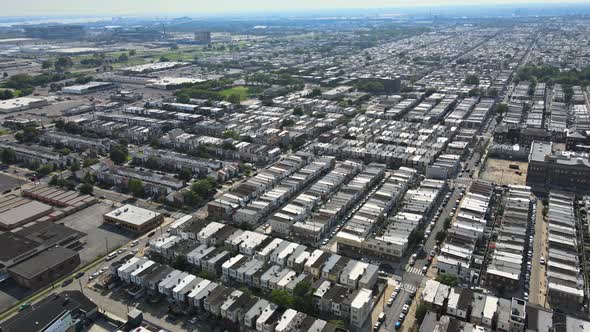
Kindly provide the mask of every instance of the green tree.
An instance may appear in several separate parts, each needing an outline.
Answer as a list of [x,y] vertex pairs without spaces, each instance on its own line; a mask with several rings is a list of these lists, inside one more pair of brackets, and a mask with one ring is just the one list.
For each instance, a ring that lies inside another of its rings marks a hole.
[[7,78],[9,76],[7,72],[3,72],[3,78]]
[[190,101],[190,96],[188,94],[180,93],[182,94],[178,94],[176,100],[179,103],[188,104]]
[[132,195],[136,197],[140,197],[144,195],[145,193],[144,186],[141,180],[137,179],[130,179],[128,182],[128,188]]
[[70,166],[70,171],[73,172],[78,172],[76,171],[80,170],[80,164],[76,159]]
[[206,271],[203,270],[197,274],[197,276],[203,279],[212,280],[216,280],[216,275],[210,272]]
[[469,97],[473,97],[478,96],[481,94],[481,90],[478,88],[473,88],[469,90],[468,95]]
[[16,162],[16,154],[14,150],[10,149],[3,149],[2,152],[1,158],[3,163],[6,164],[12,164]]
[[293,110],[292,114],[298,116],[303,116],[304,114],[303,109],[301,107],[297,107]]
[[238,94],[230,94],[227,99],[227,101],[231,103],[236,105],[240,105],[241,100],[241,96]]
[[170,48],[172,50],[178,50],[179,48],[180,47],[176,44],[172,44]]
[[42,166],[37,170],[37,173],[42,176],[45,176],[53,172],[54,168],[52,164],[46,164]]
[[118,61],[121,62],[125,62],[129,60],[127,59],[129,59],[127,54],[123,53],[118,57]]
[[187,168],[182,168],[179,172],[178,174],[178,178],[186,182],[190,181],[192,178],[192,173],[191,169]]
[[202,201],[202,198],[193,191],[192,190],[188,190],[184,192],[183,193],[183,199],[185,204],[191,206],[199,205]]
[[172,267],[178,270],[187,272],[191,270],[191,266],[187,260],[185,256],[177,256],[173,264],[172,263]]
[[134,50],[130,50],[129,52],[129,56],[135,56],[136,55],[136,51]]
[[57,60],[54,65],[55,67],[58,71],[62,71],[73,66],[73,60],[72,62],[71,58],[67,57],[63,56],[65,57],[59,57]]
[[46,60],[42,62],[42,69],[48,69],[52,68],[54,64],[53,61],[49,60]]
[[291,119],[283,119],[282,124],[281,122],[281,127],[289,127],[294,125],[295,123],[296,122]]
[[3,90],[0,94],[0,100],[6,100],[14,98],[14,94],[11,90],[5,89],[7,90]]
[[24,142],[26,143],[33,142],[37,141],[38,137],[39,137],[40,133],[37,128],[33,127],[25,127],[22,132],[20,132],[15,135],[15,139],[19,141],[20,142]]
[[480,84],[480,80],[478,76],[473,74],[470,74],[465,77],[464,83],[468,85],[478,85]]
[[505,114],[508,110],[508,105],[505,103],[501,103],[497,105],[496,112],[500,115]]
[[439,243],[443,243],[446,238],[447,234],[446,231],[439,231],[436,235],[435,240]]
[[424,302],[420,302],[416,308],[415,317],[418,323],[417,325],[420,326],[422,323],[426,315],[431,308],[429,304]]
[[199,180],[194,183],[193,182],[192,188],[191,188],[193,192],[201,197],[209,197],[210,194],[214,188],[210,182],[205,179],[201,179],[203,180]]
[[444,221],[444,229],[447,230],[451,227],[452,222],[452,218],[451,217],[447,217]]
[[442,273],[436,277],[436,281],[438,281],[443,284],[453,287],[454,287],[458,285],[458,278],[455,276],[450,274]]
[[240,138],[239,134],[232,130],[227,130],[223,132],[223,138],[227,138],[225,139],[231,138],[235,140],[239,140]]
[[94,189],[93,185],[89,183],[84,183],[80,185],[79,190],[82,194],[84,194],[89,195],[93,193],[93,189]]
[[302,282],[297,283],[294,289],[293,294],[293,305],[296,310],[301,311],[307,313],[313,313],[314,308],[313,303],[313,291],[311,285],[311,283],[302,281]]
[[156,137],[154,137],[150,142],[150,147],[155,148],[159,148],[161,144],[160,145],[160,140]]
[[430,87],[425,90],[425,97],[428,97],[437,92],[436,88]]
[[424,237],[424,232],[420,230],[416,230],[416,231],[412,233],[410,239],[409,239],[411,243],[419,243]]
[[272,302],[279,306],[283,308],[292,308],[293,306],[293,298],[287,291],[283,290],[275,289],[276,290],[272,290],[270,298]]
[[127,148],[122,145],[115,145],[111,150],[109,154],[109,157],[115,164],[120,165],[127,161],[127,159],[128,153]]
[[89,167],[98,163],[99,161],[99,159],[95,158],[88,158],[83,161],[83,166],[84,168]]

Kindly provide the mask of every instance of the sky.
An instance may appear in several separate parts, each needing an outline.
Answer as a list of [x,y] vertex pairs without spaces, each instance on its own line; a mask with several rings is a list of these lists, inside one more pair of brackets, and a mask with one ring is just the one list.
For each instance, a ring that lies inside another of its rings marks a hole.
[[303,10],[373,8],[455,5],[471,4],[469,5],[507,3],[516,5],[520,4],[541,3],[588,3],[589,0],[458,0],[309,0],[0,0],[1,16],[83,15],[168,15],[172,14],[197,15],[201,14],[206,15],[245,13],[268,12]]

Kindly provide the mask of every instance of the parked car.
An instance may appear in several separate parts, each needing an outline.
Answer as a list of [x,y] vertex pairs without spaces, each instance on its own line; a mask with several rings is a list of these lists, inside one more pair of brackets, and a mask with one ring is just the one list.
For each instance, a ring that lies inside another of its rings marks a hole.
[[73,279],[69,278],[70,279],[67,279],[63,281],[61,286],[64,287],[65,287],[73,282]]
[[84,277],[85,272],[81,271],[81,272],[76,273],[74,277],[76,279],[78,279],[82,277],[83,275]]
[[404,305],[402,309],[402,313],[407,314],[407,313],[409,309],[409,305],[405,304]]
[[177,317],[173,315],[167,315],[166,317],[166,321],[171,322],[169,323],[173,323],[177,321]]
[[374,324],[373,331],[378,331],[381,325],[381,322],[378,321]]

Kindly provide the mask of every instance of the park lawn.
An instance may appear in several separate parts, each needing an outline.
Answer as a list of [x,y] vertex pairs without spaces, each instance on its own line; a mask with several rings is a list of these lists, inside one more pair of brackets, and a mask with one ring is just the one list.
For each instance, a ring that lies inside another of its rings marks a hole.
[[240,96],[240,100],[244,100],[247,99],[249,93],[249,89],[248,87],[240,86],[239,86],[231,88],[220,91],[220,93],[224,98],[228,98],[231,95],[236,94]]

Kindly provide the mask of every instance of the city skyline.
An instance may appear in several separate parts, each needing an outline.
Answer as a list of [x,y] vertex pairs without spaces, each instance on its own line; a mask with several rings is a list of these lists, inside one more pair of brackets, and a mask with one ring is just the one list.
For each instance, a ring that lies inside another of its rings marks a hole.
[[583,0],[571,0],[564,2],[553,0],[524,0],[500,1],[480,0],[473,2],[462,0],[418,0],[411,3],[395,0],[370,0],[361,2],[354,0],[335,0],[319,1],[304,0],[296,2],[278,3],[267,0],[258,0],[250,1],[246,4],[230,0],[223,0],[205,4],[190,0],[181,0],[163,1],[157,0],[145,1],[131,0],[123,2],[108,0],[97,2],[79,2],[73,3],[66,0],[59,0],[50,2],[38,0],[23,0],[4,7],[3,12],[0,17],[23,16],[79,15],[140,15],[147,14],[176,15],[180,14],[191,15],[199,14],[208,15],[247,13],[301,11],[361,9],[431,7],[463,6],[470,7],[481,5],[515,5],[548,4],[557,5],[580,4],[587,3]]

